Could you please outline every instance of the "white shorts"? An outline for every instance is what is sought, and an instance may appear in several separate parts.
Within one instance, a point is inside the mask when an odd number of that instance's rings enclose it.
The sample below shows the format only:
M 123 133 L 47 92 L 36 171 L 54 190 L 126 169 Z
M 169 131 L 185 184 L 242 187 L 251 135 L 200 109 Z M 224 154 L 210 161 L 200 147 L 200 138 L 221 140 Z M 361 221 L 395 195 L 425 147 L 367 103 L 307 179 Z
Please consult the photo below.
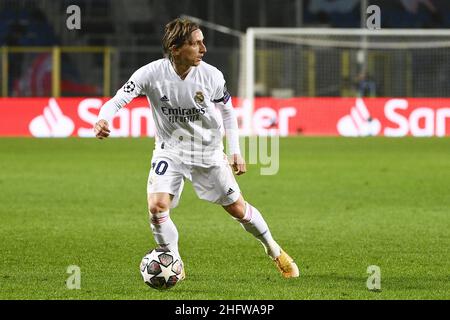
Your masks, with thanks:
M 237 201 L 240 195 L 240 190 L 229 164 L 225 157 L 224 161 L 219 164 L 209 167 L 202 167 L 183 163 L 176 155 L 160 152 L 156 152 L 153 156 L 147 184 L 147 193 L 168 193 L 174 196 L 171 204 L 171 208 L 175 208 L 178 204 L 183 188 L 185 179 L 190 180 L 198 197 L 203 200 L 206 200 L 224 206 L 229 205 Z

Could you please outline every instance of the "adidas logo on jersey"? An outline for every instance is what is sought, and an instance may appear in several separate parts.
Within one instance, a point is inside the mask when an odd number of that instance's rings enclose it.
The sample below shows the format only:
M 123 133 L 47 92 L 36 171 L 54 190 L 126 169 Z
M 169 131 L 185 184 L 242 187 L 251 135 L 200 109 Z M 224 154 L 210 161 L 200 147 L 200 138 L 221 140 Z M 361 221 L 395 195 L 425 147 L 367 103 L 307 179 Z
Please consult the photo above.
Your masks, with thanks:
M 160 101 L 166 102 L 169 101 L 169 100 L 165 94 L 164 96 L 160 98 Z
M 232 188 L 229 188 L 226 194 L 228 196 L 235 192 Z

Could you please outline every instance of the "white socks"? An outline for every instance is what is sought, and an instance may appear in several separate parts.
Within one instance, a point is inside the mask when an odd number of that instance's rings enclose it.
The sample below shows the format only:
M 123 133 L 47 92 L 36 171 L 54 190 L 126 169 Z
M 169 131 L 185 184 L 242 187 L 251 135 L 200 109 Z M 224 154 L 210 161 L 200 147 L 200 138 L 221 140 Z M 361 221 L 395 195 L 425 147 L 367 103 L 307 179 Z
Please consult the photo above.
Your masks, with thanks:
M 275 241 L 272 237 L 271 233 L 267 224 L 259 211 L 247 202 L 246 203 L 245 216 L 241 219 L 236 219 L 240 222 L 244 229 L 256 237 L 263 245 L 267 254 L 273 259 L 277 258 L 281 253 L 281 248 Z
M 178 232 L 176 227 L 172 220 L 170 219 L 169 210 L 163 212 L 155 214 L 151 214 L 150 223 L 153 234 L 155 240 L 158 245 L 163 248 L 167 248 L 178 255 L 180 257 L 178 249 Z
M 281 248 L 272 237 L 271 233 L 267 224 L 259 211 L 248 203 L 246 203 L 245 216 L 241 219 L 237 219 L 246 231 L 250 233 L 260 241 L 264 247 L 267 254 L 273 259 L 277 258 L 281 253 Z M 170 218 L 169 210 L 155 214 L 151 214 L 151 228 L 155 240 L 158 245 L 163 248 L 167 248 L 175 253 L 179 256 L 178 245 L 178 232 L 176 226 Z

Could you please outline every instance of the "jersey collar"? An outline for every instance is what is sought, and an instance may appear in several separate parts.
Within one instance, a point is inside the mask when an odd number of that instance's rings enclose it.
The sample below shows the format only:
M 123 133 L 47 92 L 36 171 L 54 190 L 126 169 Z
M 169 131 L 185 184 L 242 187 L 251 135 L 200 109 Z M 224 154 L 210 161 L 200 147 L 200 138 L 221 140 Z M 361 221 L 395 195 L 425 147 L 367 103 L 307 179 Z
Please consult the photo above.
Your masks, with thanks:
M 197 67 L 191 67 L 188 73 L 184 79 L 181 79 L 181 78 L 177 73 L 174 68 L 172 62 L 168 59 L 167 59 L 169 64 L 169 68 L 171 73 L 177 80 L 181 81 L 185 81 L 191 78 L 193 73 L 194 73 Z

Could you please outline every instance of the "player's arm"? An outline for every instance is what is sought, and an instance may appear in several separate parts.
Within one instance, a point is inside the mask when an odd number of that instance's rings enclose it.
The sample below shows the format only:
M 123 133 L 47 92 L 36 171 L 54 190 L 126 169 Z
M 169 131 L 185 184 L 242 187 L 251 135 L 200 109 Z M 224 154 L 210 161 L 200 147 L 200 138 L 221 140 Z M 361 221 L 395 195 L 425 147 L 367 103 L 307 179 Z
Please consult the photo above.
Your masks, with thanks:
M 224 89 L 224 97 L 218 100 L 214 101 L 216 104 L 222 115 L 223 123 L 225 130 L 226 139 L 228 144 L 229 150 L 229 162 L 232 167 L 235 174 L 238 175 L 244 174 L 247 170 L 245 161 L 241 155 L 239 143 L 239 131 L 238 124 L 233 105 L 232 106 L 231 98 L 228 92 Z
M 132 100 L 143 92 L 143 87 L 142 83 L 144 71 L 142 67 L 141 69 L 137 70 L 121 89 L 118 90 L 114 97 L 107 101 L 101 108 L 96 122 L 94 126 L 94 132 L 96 137 L 100 139 L 107 138 L 110 134 L 110 124 L 115 114 L 122 108 Z
M 109 124 L 117 111 L 124 106 L 122 106 L 118 102 L 115 96 L 113 98 L 106 102 L 102 107 L 98 116 L 97 121 L 94 126 L 94 132 L 96 137 L 100 139 L 107 138 L 110 134 Z

